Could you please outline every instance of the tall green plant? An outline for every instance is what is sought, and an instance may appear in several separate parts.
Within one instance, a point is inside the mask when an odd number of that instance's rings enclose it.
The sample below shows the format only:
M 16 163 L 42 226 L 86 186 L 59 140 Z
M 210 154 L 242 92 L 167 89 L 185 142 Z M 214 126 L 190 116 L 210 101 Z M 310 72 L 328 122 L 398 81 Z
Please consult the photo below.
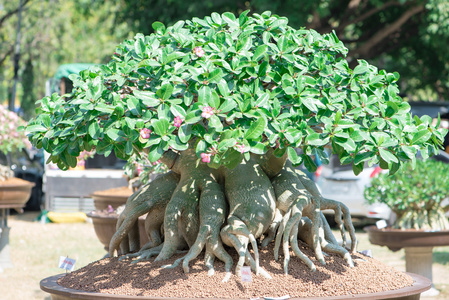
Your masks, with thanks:
M 210 17 L 181 21 L 169 27 L 159 22 L 153 23 L 154 33 L 148 36 L 140 35 L 119 45 L 110 63 L 73 75 L 74 90 L 70 99 L 55 94 L 39 101 L 38 116 L 29 122 L 26 129 L 32 143 L 50 153 L 50 161 L 65 169 L 76 164 L 76 157 L 84 150 L 108 154 L 114 151 L 118 157 L 128 160 L 134 155 L 147 155 L 150 162 L 162 161 L 172 171 L 159 177 L 131 196 L 117 223 L 118 230 L 111 240 L 110 254 L 120 247 L 124 252 L 137 251 L 136 230 L 138 216 L 148 213 L 146 231 L 154 241 L 132 256 L 142 260 L 157 254 L 156 260 L 163 260 L 189 245 L 189 253 L 182 258 L 184 271 L 188 272 L 190 261 L 206 248 L 207 265 L 213 270 L 210 257 L 216 257 L 225 262 L 227 280 L 233 262 L 222 243 L 233 247 L 240 253 L 236 273 L 244 265 L 248 243 L 254 250 L 254 271 L 259 273 L 257 239 L 263 237 L 264 246 L 276 238 L 275 258 L 283 238 L 284 272 L 288 273 L 289 242 L 296 255 L 312 270 L 316 269 L 314 262 L 302 253 L 297 243 L 299 235 L 309 233 L 304 239 L 313 249 L 318 261 L 325 264 L 324 251 L 339 253 L 351 267 L 353 262 L 347 250 L 338 244 L 320 210 L 333 209 L 345 243 L 344 227 L 351 236 L 351 251 L 355 250 L 356 238 L 347 207 L 336 201 L 322 197 L 313 182 L 291 166 L 303 164 L 311 171 L 317 168 L 311 156 L 318 156 L 324 163 L 329 162 L 325 146 L 338 154 L 342 163 L 352 163 L 355 174 L 361 172 L 365 163 L 379 165 L 394 174 L 404 161 L 414 160 L 418 149 L 425 156 L 437 153 L 447 131 L 432 125 L 431 117 L 413 118 L 409 113 L 410 106 L 399 97 L 396 82 L 400 75 L 380 70 L 361 59 L 353 70 L 344 58 L 347 50 L 335 33 L 321 35 L 312 30 L 290 28 L 287 19 L 267 12 L 250 16 L 247 11 L 237 17 L 231 13 L 212 13 Z M 164 226 L 164 240 L 160 236 L 162 221 Z M 296 148 L 302 148 L 302 155 L 297 155 Z

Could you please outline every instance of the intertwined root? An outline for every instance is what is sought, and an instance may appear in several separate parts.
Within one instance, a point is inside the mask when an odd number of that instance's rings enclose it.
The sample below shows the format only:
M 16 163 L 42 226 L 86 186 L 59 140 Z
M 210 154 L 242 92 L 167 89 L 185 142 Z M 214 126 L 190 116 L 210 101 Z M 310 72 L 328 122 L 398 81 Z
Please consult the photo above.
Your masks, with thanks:
M 276 201 L 277 209 L 283 217 L 278 224 L 278 233 L 275 240 L 274 256 L 277 261 L 279 249 L 282 240 L 284 259 L 284 272 L 288 274 L 288 264 L 290 259 L 289 248 L 290 245 L 293 251 L 313 272 L 317 268 L 310 259 L 302 253 L 297 243 L 299 232 L 302 237 L 313 249 L 317 259 L 320 263 L 325 264 L 325 262 L 322 250 L 330 252 L 337 253 L 346 259 L 349 265 L 353 266 L 352 260 L 348 252 L 344 247 L 346 242 L 345 227 L 349 230 L 351 238 L 351 251 L 355 251 L 356 243 L 355 231 L 353 227 L 347 207 L 340 203 L 329 199 L 323 199 L 313 183 L 301 172 L 292 168 L 288 163 L 284 168 L 272 181 L 276 195 L 277 203 Z M 333 209 L 335 212 L 335 218 L 341 232 L 343 240 L 343 246 L 340 246 L 334 237 L 324 217 L 320 211 L 326 209 Z
M 287 162 L 283 168 L 277 168 L 275 163 L 284 163 L 284 158 L 274 158 L 270 156 L 251 156 L 250 161 L 244 161 L 232 170 L 224 168 L 215 170 L 200 162 L 193 151 L 185 151 L 179 154 L 170 156 L 170 165 L 173 171 L 157 178 L 130 197 L 117 224 L 117 231 L 111 241 L 110 248 L 110 255 L 120 246 L 124 258 L 133 258 L 135 262 L 156 256 L 156 260 L 164 260 L 181 251 L 189 251 L 167 268 L 173 268 L 181 264 L 185 272 L 189 273 L 189 262 L 195 258 L 205 249 L 205 264 L 209 270 L 209 275 L 214 274 L 214 262 L 216 257 L 225 263 L 225 281 L 229 279 L 233 260 L 222 244 L 234 249 L 240 254 L 235 270 L 238 275 L 244 264 L 250 265 L 253 271 L 268 278 L 269 274 L 259 267 L 258 247 L 257 240 L 263 237 L 261 244 L 262 248 L 274 240 L 274 258 L 278 260 L 281 244 L 284 258 L 284 272 L 288 273 L 290 250 L 313 271 L 316 267 L 310 258 L 303 254 L 298 244 L 299 238 L 311 246 L 319 263 L 325 264 L 323 251 L 338 254 L 345 258 L 349 266 L 353 265 L 350 253 L 345 249 L 347 229 L 351 239 L 351 251 L 355 251 L 356 243 L 355 233 L 347 207 L 339 202 L 322 197 L 314 183 L 303 173 L 295 169 Z M 137 218 L 148 212 L 145 229 L 150 241 L 138 253 L 129 253 L 138 250 L 138 233 Z M 325 208 L 335 211 L 335 218 L 343 239 L 343 246 L 339 245 L 322 213 Z M 247 248 L 250 243 L 254 253 L 254 260 Z
M 139 250 L 138 218 L 143 215 L 150 212 L 150 216 L 156 214 L 160 211 L 165 211 L 165 208 L 171 196 L 179 181 L 179 175 L 173 172 L 169 172 L 160 176 L 144 186 L 138 191 L 133 194 L 127 201 L 125 209 L 119 216 L 116 227 L 117 229 L 111 240 L 109 247 L 109 255 L 113 256 L 115 251 L 120 247 L 122 255 Z M 157 244 L 161 239 L 158 224 L 148 225 L 148 231 L 150 242 Z M 154 237 L 158 241 L 153 241 Z

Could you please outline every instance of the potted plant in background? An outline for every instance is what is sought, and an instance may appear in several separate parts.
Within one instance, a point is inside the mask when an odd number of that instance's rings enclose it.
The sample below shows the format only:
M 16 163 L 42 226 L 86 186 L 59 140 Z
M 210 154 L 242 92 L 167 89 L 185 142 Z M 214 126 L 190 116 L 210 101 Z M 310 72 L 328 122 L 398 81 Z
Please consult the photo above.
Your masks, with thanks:
M 231 13 L 213 14 L 209 17 L 178 22 L 169 28 L 159 22 L 153 23 L 154 33 L 149 36 L 139 34 L 119 46 L 109 64 L 92 68 L 70 78 L 75 82 L 72 100 L 54 94 L 39 101 L 39 115 L 26 126 L 32 144 L 50 153 L 50 160 L 63 169 L 76 165 L 76 157 L 85 150 L 109 155 L 113 150 L 118 157 L 127 160 L 134 155 L 146 154 L 150 162 L 162 161 L 170 171 L 145 185 L 128 199 L 109 248 L 111 254 L 120 247 L 123 254 L 139 250 L 137 219 L 148 212 L 146 231 L 152 237 L 149 244 L 136 254 L 143 261 L 152 255 L 157 255 L 156 261 L 168 260 L 179 250 L 188 250 L 188 256 L 181 258 L 184 271 L 189 272 L 189 262 L 206 249 L 206 263 L 210 274 L 214 273 L 213 257 L 225 262 L 225 280 L 229 280 L 234 259 L 227 253 L 233 248 L 238 250 L 237 275 L 247 259 L 255 272 L 267 275 L 258 265 L 258 239 L 263 238 L 262 245 L 275 241 L 274 259 L 278 259 L 281 241 L 284 258 L 283 272 L 288 273 L 290 257 L 289 244 L 297 257 L 313 272 L 327 261 L 322 252 L 335 253 L 348 267 L 354 264 L 348 250 L 339 245 L 320 210 L 333 209 L 341 232 L 346 228 L 352 241 L 350 251 L 355 252 L 356 238 L 347 207 L 341 203 L 321 197 L 314 183 L 292 167 L 303 164 L 311 171 L 316 170 L 314 155 L 326 164 L 329 158 L 324 148 L 331 147 L 343 163 L 352 163 L 355 174 L 362 171 L 365 163 L 377 164 L 395 174 L 404 161 L 414 158 L 419 149 L 429 155 L 437 153 L 447 132 L 434 126 L 425 118 L 413 119 L 409 113 L 410 106 L 399 97 L 397 84 L 398 74 L 381 71 L 361 59 L 353 70 L 344 58 L 348 50 L 334 33 L 321 35 L 314 31 L 289 27 L 287 19 L 267 12 L 250 16 L 248 10 L 237 17 Z M 311 248 L 315 258 L 306 257 L 298 245 L 298 237 L 302 234 Z M 247 250 L 248 244 L 252 245 L 254 260 Z M 302 148 L 301 154 L 297 155 L 296 148 Z
M 3 158 L 2 165 L 0 162 L 0 206 L 14 208 L 23 208 L 29 197 L 34 183 L 14 177 L 14 171 L 10 169 L 11 163 L 11 154 L 19 152 L 23 149 L 31 146 L 23 130 L 18 129 L 26 124 L 17 114 L 7 109 L 0 105 L 0 154 Z
M 420 274 L 432 280 L 432 249 L 436 246 L 449 246 L 449 224 L 446 214 L 449 210 L 449 164 L 431 159 L 426 160 L 417 160 L 412 163 L 405 164 L 402 169 L 393 175 L 380 174 L 372 180 L 371 186 L 365 189 L 365 197 L 369 203 L 386 203 L 396 215 L 396 219 L 391 227 L 379 228 L 372 226 L 365 228 L 369 235 L 370 242 L 377 245 L 386 246 L 393 251 L 397 251 L 401 248 L 405 248 L 406 271 Z M 433 288 L 425 294 L 437 295 L 438 291 Z
M 6 109 L 0 104 L 0 154 L 3 158 L 3 165 L 0 161 L 0 272 L 3 268 L 12 267 L 9 252 L 9 233 L 10 229 L 7 224 L 7 219 L 10 208 L 14 208 L 20 211 L 23 208 L 30 197 L 32 188 L 35 184 L 25 180 L 14 177 L 14 172 L 10 167 L 11 163 L 10 154 L 21 151 L 23 148 L 31 146 L 23 131 L 19 131 L 19 127 L 25 125 L 25 122 L 15 113 Z
M 116 226 L 119 214 L 123 211 L 123 208 L 128 198 L 142 186 L 154 179 L 158 174 L 165 173 L 167 170 L 165 166 L 159 162 L 151 163 L 148 159 L 144 152 L 139 157 L 133 156 L 129 159 L 125 166 L 125 173 L 128 178 L 128 186 L 119 187 L 106 190 L 97 191 L 92 194 L 96 210 L 87 214 L 92 220 L 96 234 L 100 241 L 108 252 L 109 249 L 109 243 L 116 230 Z M 139 217 L 141 247 L 149 241 L 144 229 L 145 215 Z

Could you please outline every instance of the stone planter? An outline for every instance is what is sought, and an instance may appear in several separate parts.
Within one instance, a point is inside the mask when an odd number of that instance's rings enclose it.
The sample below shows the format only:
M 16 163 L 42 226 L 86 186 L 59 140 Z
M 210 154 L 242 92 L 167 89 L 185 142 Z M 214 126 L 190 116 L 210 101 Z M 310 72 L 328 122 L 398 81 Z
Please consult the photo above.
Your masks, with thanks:
M 369 241 L 373 244 L 382 246 L 386 246 L 393 251 L 397 251 L 404 248 L 406 265 L 406 271 L 421 275 L 432 281 L 432 272 L 433 254 L 432 256 L 433 247 L 440 246 L 445 246 L 449 245 L 449 230 L 441 231 L 407 230 L 393 229 L 379 229 L 375 226 L 370 226 L 363 229 L 368 232 Z M 439 294 L 439 292 L 432 284 L 432 288 L 423 295 L 427 296 L 435 296 Z
M 135 296 L 117 295 L 97 293 L 88 292 L 66 288 L 59 285 L 56 281 L 65 274 L 61 274 L 43 279 L 40 283 L 40 288 L 44 291 L 51 294 L 51 300 L 65 300 L 84 299 L 88 300 L 107 299 L 134 299 L 138 300 L 163 299 L 181 299 L 185 300 L 193 298 L 165 298 L 157 297 Z M 415 280 L 414 285 L 400 289 L 377 293 L 340 296 L 320 298 L 313 297 L 311 298 L 291 298 L 292 300 L 296 299 L 300 299 L 304 300 L 309 299 L 326 299 L 330 300 L 333 299 L 337 300 L 352 299 L 390 299 L 413 300 L 420 299 L 420 294 L 430 288 L 430 282 L 427 278 L 414 274 L 408 274 Z
M 17 178 L 12 178 L 7 180 L 0 183 L 0 208 L 20 208 L 24 207 L 26 203 L 29 199 L 31 194 L 31 190 L 34 185 L 34 183 Z
M 126 204 L 127 199 L 132 195 L 133 191 L 126 186 L 121 187 L 100 191 L 96 191 L 91 195 L 94 201 L 95 208 L 98 210 L 102 210 L 107 209 L 109 205 L 116 210 L 120 206 Z
M 34 183 L 17 178 L 11 178 L 7 180 L 0 182 L 0 272 L 6 268 L 10 268 L 13 266 L 10 259 L 9 236 L 10 229 L 8 226 L 7 220 L 10 208 L 20 209 L 24 207 L 29 199 L 31 194 L 31 190 L 34 186 Z
M 118 214 L 108 214 L 110 215 L 103 214 L 99 214 L 95 212 L 91 212 L 86 215 L 91 218 L 93 223 L 95 232 L 97 236 L 100 241 L 104 246 L 105 250 L 108 251 L 110 241 L 112 237 L 116 231 L 116 226 L 118 218 Z M 140 242 L 142 246 L 149 241 L 148 237 L 145 232 L 144 226 L 145 222 L 145 216 L 139 217 L 139 221 Z

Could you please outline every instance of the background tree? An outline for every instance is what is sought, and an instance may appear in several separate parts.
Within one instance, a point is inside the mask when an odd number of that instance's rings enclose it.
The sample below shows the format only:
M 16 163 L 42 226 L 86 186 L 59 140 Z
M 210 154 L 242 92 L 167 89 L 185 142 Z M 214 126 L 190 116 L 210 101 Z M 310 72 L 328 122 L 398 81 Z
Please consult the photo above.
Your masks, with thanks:
M 21 103 L 21 108 L 26 118 L 34 114 L 35 107 L 34 102 L 45 94 L 45 80 L 54 75 L 59 64 L 81 62 L 102 63 L 106 62 L 117 43 L 132 34 L 126 24 L 117 24 L 114 17 L 119 6 L 113 4 L 78 0 L 63 1 L 55 0 L 32 1 L 23 0 L 24 8 L 22 12 L 22 32 L 19 76 L 21 80 L 18 90 L 18 98 Z M 0 45 L 0 103 L 7 101 L 13 75 L 13 59 L 12 55 L 17 28 L 17 15 L 19 0 L 3 3 L 3 8 L 0 12 L 0 35 L 3 41 Z

